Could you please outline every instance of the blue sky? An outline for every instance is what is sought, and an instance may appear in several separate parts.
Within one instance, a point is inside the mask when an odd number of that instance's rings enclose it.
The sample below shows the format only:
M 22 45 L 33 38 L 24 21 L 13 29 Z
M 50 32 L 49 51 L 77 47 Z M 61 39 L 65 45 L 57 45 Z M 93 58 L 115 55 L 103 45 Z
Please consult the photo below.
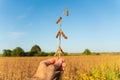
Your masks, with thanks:
M 69 17 L 63 16 L 63 20 L 62 25 L 64 33 L 68 36 L 67 40 L 62 39 L 62 47 L 65 52 L 80 52 L 85 51 L 83 50 L 87 48 L 92 51 L 99 52 L 116 52 L 120 51 L 120 4 L 120 0 L 0 0 L 0 51 L 1 53 L 3 49 L 13 49 L 18 46 L 22 47 L 25 51 L 29 51 L 33 45 L 37 44 L 41 47 L 43 51 L 51 52 L 52 51 L 56 51 L 58 44 L 58 39 L 55 38 L 57 32 L 59 28 L 59 25 L 54 24 L 66 7 L 68 7 L 69 11 Z

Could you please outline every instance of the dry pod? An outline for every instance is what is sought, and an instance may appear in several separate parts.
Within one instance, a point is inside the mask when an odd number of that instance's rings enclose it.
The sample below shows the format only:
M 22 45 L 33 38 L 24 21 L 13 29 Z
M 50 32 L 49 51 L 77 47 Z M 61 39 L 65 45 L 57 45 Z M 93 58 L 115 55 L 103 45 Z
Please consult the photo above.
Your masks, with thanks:
M 69 15 L 68 8 L 66 8 L 66 16 L 68 16 Z
M 61 15 L 60 17 L 56 22 L 57 25 L 62 19 Z

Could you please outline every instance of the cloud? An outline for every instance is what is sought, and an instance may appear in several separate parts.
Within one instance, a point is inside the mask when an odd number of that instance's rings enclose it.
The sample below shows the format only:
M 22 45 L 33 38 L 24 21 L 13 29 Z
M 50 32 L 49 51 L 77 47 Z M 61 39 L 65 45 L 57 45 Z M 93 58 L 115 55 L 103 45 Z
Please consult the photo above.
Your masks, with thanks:
M 14 39 L 16 39 L 22 37 L 26 35 L 26 32 L 10 32 L 8 37 Z

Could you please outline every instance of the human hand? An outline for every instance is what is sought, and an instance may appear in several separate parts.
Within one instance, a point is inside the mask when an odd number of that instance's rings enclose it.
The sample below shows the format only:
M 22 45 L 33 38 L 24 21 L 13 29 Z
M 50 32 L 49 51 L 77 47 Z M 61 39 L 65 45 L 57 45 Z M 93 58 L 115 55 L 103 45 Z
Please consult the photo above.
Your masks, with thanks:
M 66 66 L 66 64 L 64 60 L 65 59 L 59 58 L 60 59 L 56 58 L 52 58 L 50 59 L 46 59 L 48 60 L 41 61 L 35 74 L 32 79 L 33 80 L 59 80 L 62 70 L 63 72 Z

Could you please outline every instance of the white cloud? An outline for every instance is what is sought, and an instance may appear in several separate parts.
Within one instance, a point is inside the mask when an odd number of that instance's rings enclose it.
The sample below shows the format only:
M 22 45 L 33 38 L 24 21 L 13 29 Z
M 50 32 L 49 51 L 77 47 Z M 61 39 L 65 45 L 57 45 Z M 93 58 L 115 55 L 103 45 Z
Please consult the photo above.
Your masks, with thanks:
M 24 32 L 10 32 L 8 37 L 14 39 L 15 39 L 25 36 L 27 34 Z

